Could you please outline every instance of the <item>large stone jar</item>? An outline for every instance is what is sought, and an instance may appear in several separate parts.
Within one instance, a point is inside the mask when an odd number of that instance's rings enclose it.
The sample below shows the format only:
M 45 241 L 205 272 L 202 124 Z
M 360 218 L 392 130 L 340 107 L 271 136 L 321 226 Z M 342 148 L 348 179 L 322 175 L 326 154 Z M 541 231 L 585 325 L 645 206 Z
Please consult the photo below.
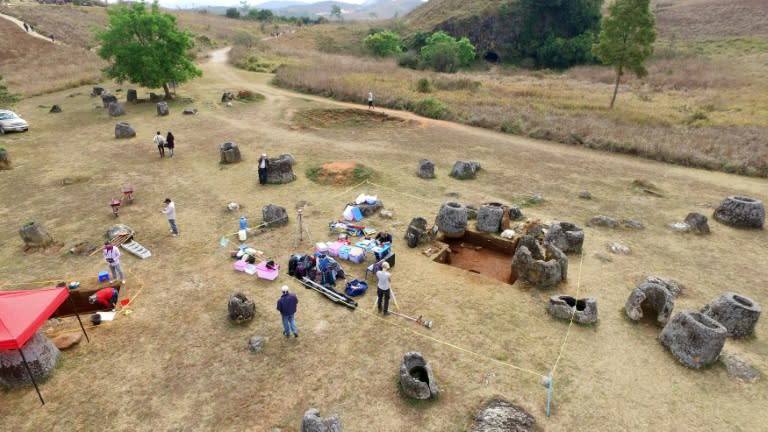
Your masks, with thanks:
M 225 164 L 240 162 L 241 158 L 240 151 L 236 143 L 231 142 L 226 142 L 220 146 L 220 163 Z
M 19 234 L 24 241 L 26 247 L 48 247 L 53 241 L 53 239 L 45 226 L 38 222 L 34 221 L 26 224 L 19 230 Z
M 467 227 L 467 212 L 463 205 L 456 202 L 447 202 L 441 206 L 437 216 L 436 223 L 440 231 L 448 238 L 459 238 L 463 236 Z
M 400 382 L 403 390 L 406 395 L 411 398 L 423 400 L 438 397 L 439 391 L 430 366 L 419 352 L 408 352 L 404 356 L 400 366 Z
M 765 211 L 763 203 L 758 200 L 746 197 L 736 196 L 730 196 L 720 203 L 714 212 L 713 217 L 718 221 L 727 225 L 744 228 L 762 228 L 765 220 Z
M 476 224 L 477 230 L 490 233 L 499 233 L 506 208 L 501 203 L 487 203 L 482 205 L 478 211 Z
M 751 335 L 761 314 L 761 308 L 759 304 L 745 296 L 730 292 L 714 300 L 705 306 L 701 311 L 705 315 L 709 316 L 724 326 L 727 330 L 729 336 L 742 337 Z
M 46 337 L 38 331 L 26 342 L 22 348 L 25 357 L 30 370 L 36 381 L 46 377 L 55 367 L 61 351 Z M 6 388 L 13 388 L 22 386 L 32 384 L 30 377 L 22 358 L 17 350 L 0 350 L 0 381 Z
M 726 328 L 712 318 L 698 312 L 690 311 L 682 311 L 674 316 L 666 325 L 659 336 L 660 341 L 680 362 L 689 367 L 697 369 L 710 364 L 716 361 L 725 343 L 727 332 Z

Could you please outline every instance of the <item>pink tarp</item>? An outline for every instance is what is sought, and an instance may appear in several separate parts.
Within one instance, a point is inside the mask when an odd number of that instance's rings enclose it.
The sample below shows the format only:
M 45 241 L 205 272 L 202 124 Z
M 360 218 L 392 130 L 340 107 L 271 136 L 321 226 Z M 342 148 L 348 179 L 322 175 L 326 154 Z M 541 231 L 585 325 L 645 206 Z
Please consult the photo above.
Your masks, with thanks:
M 66 287 L 61 288 L 46 288 L 35 290 L 13 291 L 0 291 L 0 350 L 20 349 L 39 328 L 70 295 Z

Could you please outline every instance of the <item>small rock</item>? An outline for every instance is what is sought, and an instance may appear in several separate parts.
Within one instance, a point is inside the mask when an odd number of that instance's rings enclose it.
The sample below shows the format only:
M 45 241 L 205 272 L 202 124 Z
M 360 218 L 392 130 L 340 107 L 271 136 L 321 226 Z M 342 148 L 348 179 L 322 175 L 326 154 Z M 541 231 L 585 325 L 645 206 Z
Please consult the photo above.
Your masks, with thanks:
M 698 234 L 709 234 L 710 230 L 707 217 L 699 213 L 692 212 L 687 215 L 685 219 L 685 223 L 689 225 L 690 229 L 694 232 Z
M 636 229 L 644 229 L 644 226 L 642 222 L 637 220 L 625 219 L 626 220 L 622 220 L 622 223 L 625 228 Z
M 257 353 L 262 351 L 263 347 L 266 342 L 266 338 L 262 336 L 253 336 L 249 339 L 248 346 L 249 350 L 253 353 Z
M 186 115 L 193 115 L 197 114 L 198 110 L 195 108 L 186 108 L 183 110 L 183 114 Z
M 503 238 L 511 239 L 514 238 L 516 232 L 514 230 L 510 229 L 506 230 L 505 230 L 499 235 Z
M 504 400 L 499 399 L 495 399 L 486 404 L 485 408 L 476 414 L 471 430 L 471 432 L 533 432 L 536 421 L 534 417 L 523 409 Z
M 544 199 L 542 195 L 536 194 L 537 195 L 532 195 L 529 199 L 530 203 L 535 204 L 536 204 L 540 203 L 544 201 Z
M 49 113 L 61 113 L 62 111 L 61 107 L 57 104 L 54 104 L 49 111 Z
M 111 102 L 108 107 L 108 111 L 110 116 L 115 117 L 120 116 L 125 114 L 125 109 L 122 103 L 118 102 Z
M 393 212 L 390 210 L 381 210 L 379 213 L 380 216 L 385 219 L 392 219 L 393 217 Z
M 667 225 L 667 227 L 677 232 L 688 232 L 690 231 L 690 227 L 687 223 L 681 222 L 674 222 Z
M 630 248 L 621 244 L 613 242 L 609 243 L 608 244 L 608 250 L 612 253 L 616 254 L 629 255 L 631 252 Z
M 60 350 L 66 350 L 79 343 L 82 338 L 82 333 L 70 333 L 62 334 L 52 339 L 53 344 Z
M 733 377 L 749 383 L 755 382 L 760 375 L 758 371 L 747 363 L 740 357 L 736 354 L 722 351 L 721 353 L 720 360 L 725 366 L 728 374 Z
M 618 221 L 603 215 L 598 215 L 593 217 L 587 222 L 587 226 L 591 227 L 596 226 L 615 228 L 619 226 Z
M 234 202 L 231 202 L 227 204 L 227 209 L 230 211 L 235 211 L 240 209 L 241 207 L 238 203 Z
M 508 210 L 508 214 L 510 219 L 515 221 L 520 220 L 524 217 L 522 212 L 519 208 L 515 206 L 511 206 Z
M 614 260 L 608 255 L 606 255 L 602 253 L 595 253 L 593 256 L 600 261 L 605 263 L 606 262 L 611 262 Z
M 590 192 L 586 191 L 581 191 L 578 196 L 582 199 L 591 200 L 592 198 L 592 196 Z
M 321 417 L 318 409 L 314 408 L 310 408 L 303 416 L 300 432 L 342 432 L 343 430 L 341 422 L 337 413 L 327 417 Z

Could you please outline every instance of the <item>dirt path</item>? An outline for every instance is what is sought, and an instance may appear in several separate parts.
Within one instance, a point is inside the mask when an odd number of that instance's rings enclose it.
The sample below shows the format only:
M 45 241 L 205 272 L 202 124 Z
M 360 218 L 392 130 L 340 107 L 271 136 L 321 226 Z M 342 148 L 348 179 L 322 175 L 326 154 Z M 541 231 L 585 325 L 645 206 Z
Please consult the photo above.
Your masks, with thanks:
M 24 26 L 24 22 L 14 17 L 4 14 L 0 13 L 0 17 L 12 22 L 18 26 L 21 30 L 26 32 L 29 36 L 38 38 L 43 40 L 50 41 L 50 37 L 37 33 L 33 28 L 29 31 L 25 31 Z M 55 40 L 54 44 L 63 44 L 60 42 Z

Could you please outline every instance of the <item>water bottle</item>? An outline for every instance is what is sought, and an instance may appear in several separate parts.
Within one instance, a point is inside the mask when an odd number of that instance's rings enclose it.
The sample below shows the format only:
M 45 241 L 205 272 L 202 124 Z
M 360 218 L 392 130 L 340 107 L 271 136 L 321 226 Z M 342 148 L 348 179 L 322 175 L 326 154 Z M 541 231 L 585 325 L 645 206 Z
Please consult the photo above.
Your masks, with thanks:
M 247 230 L 248 228 L 247 218 L 245 216 L 241 216 L 239 222 L 240 230 Z

